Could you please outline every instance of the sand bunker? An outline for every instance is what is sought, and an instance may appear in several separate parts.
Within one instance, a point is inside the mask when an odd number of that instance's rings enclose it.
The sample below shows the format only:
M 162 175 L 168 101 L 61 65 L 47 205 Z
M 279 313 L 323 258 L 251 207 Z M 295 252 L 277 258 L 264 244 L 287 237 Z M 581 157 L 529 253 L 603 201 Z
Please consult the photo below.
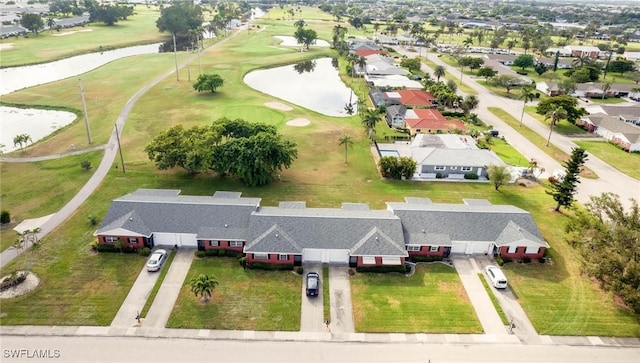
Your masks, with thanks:
M 52 36 L 65 36 L 80 32 L 90 32 L 94 30 L 92 29 L 83 29 L 81 30 L 64 32 L 60 33 L 52 34 Z
M 286 122 L 286 125 L 290 126 L 299 127 L 303 127 L 308 125 L 311 123 L 310 120 L 303 118 L 296 118 Z
M 279 102 L 266 102 L 264 105 L 271 108 L 283 111 L 289 111 L 293 110 L 290 106 L 283 104 Z
M 13 43 L 6 43 L 4 44 L 0 44 L 0 51 L 3 50 L 7 50 L 13 48 Z

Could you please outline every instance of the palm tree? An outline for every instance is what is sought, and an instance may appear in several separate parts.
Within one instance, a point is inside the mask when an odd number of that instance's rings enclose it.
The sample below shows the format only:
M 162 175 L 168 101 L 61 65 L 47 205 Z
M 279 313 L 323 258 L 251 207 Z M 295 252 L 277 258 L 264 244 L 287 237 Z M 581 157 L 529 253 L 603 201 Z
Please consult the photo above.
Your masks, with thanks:
M 366 105 L 366 101 L 362 98 L 358 98 L 357 103 L 357 109 L 358 113 L 362 118 L 363 113 L 367 110 Z
M 437 65 L 434 69 L 434 75 L 437 79 L 437 82 L 439 82 L 439 79 L 445 75 L 445 69 L 443 66 L 439 65 Z
M 55 20 L 51 17 L 48 17 L 46 20 L 46 24 L 50 31 L 51 32 L 52 32 L 56 24 Z
M 604 100 L 607 93 L 611 88 L 611 83 L 607 82 L 606 82 L 604 83 L 603 83 L 601 88 L 603 92 L 602 97 L 603 101 Z
M 367 59 L 363 56 L 360 56 L 357 60 L 357 62 L 356 63 L 361 70 L 363 75 L 363 77 L 366 72 Z
M 465 115 L 465 119 L 468 119 L 468 116 L 471 110 L 475 109 L 478 105 L 479 101 L 477 97 L 473 95 L 467 95 L 463 100 L 460 105 Z
M 354 78 L 355 76 L 355 66 L 358 61 L 359 61 L 359 57 L 357 54 L 353 53 L 349 53 L 346 58 L 351 68 L 351 77 Z
M 522 126 L 523 118 L 525 112 L 525 108 L 527 103 L 534 100 L 535 98 L 535 94 L 533 88 L 530 86 L 523 86 L 521 90 L 519 99 L 520 98 L 524 102 L 520 121 L 520 127 Z
M 473 44 L 473 38 L 470 36 L 468 36 L 463 42 L 464 46 L 468 48 L 469 46 Z
M 550 129 L 546 145 L 548 147 L 550 142 L 550 138 L 552 133 L 553 127 L 558 121 L 567 117 L 567 113 L 565 109 L 559 106 L 554 110 L 548 112 L 545 116 L 545 121 L 550 119 Z
M 517 42 L 516 40 L 511 40 L 507 41 L 507 46 L 509 53 L 510 55 L 511 53 L 511 49 L 514 48 Z
M 368 133 L 368 137 L 371 139 L 374 132 L 376 124 L 381 120 L 380 114 L 377 109 L 370 109 L 365 111 L 362 115 L 362 123 L 367 129 Z
M 218 285 L 218 281 L 216 279 L 213 275 L 209 276 L 210 275 L 201 274 L 198 276 L 190 280 L 191 291 L 193 292 L 196 297 L 201 296 L 202 303 L 207 303 L 209 300 L 216 285 Z
M 27 134 L 19 134 L 21 135 L 16 135 L 13 140 L 14 144 L 14 146 L 18 146 L 19 145 L 20 150 L 22 150 L 27 146 L 29 142 L 32 142 L 32 138 Z
M 349 147 L 352 147 L 353 143 L 354 143 L 351 136 L 344 134 L 339 138 L 339 144 L 340 146 L 344 145 L 345 157 L 345 164 L 349 163 L 348 162 L 347 156 Z

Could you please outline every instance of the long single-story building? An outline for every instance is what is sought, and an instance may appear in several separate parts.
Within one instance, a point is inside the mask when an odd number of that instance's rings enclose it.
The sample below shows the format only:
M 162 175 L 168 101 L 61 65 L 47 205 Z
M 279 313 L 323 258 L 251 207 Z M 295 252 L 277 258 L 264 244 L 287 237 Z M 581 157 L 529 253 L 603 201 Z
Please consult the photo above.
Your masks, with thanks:
M 430 255 L 448 257 L 450 253 L 474 254 L 481 253 L 513 258 L 541 258 L 547 247 L 530 213 L 513 206 L 493 205 L 485 200 L 465 200 L 463 204 L 436 204 L 425 198 L 407 198 L 405 203 L 387 203 L 387 210 L 371 210 L 366 203 L 343 203 L 342 208 L 308 208 L 304 202 L 281 202 L 278 207 L 260 206 L 260 198 L 246 198 L 235 192 L 217 192 L 212 196 L 182 196 L 179 190 L 159 190 L 141 189 L 114 200 L 96 234 L 100 245 L 118 244 L 135 249 L 160 245 L 196 248 L 200 250 L 219 249 L 244 253 L 248 264 L 259 263 L 299 265 L 303 262 L 316 262 L 340 264 L 362 267 L 402 265 L 411 255 Z

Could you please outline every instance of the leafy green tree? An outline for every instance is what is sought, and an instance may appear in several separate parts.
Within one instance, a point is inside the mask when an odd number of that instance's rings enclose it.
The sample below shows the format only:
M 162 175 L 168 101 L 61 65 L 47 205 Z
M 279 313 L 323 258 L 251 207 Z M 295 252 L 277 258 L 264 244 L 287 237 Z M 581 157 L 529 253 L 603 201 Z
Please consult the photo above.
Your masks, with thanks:
M 617 59 L 611 61 L 607 68 L 607 71 L 613 72 L 617 72 L 621 75 L 626 72 L 629 72 L 634 71 L 635 67 L 635 62 L 634 62 L 630 60 L 621 59 Z
M 561 80 L 558 84 L 558 88 L 563 94 L 568 95 L 569 95 L 575 92 L 577 88 L 576 83 L 574 82 L 570 79 L 563 79 L 565 80 Z
M 212 275 L 200 274 L 200 275 L 190 280 L 189 283 L 192 291 L 196 297 L 200 296 L 203 303 L 207 303 L 210 299 L 213 292 L 215 288 L 219 283 L 216 278 Z
M 295 22 L 294 21 L 294 26 L 299 29 L 304 27 L 307 23 L 302 19 L 300 19 Z
M 463 111 L 465 115 L 465 119 L 468 119 L 469 114 L 471 110 L 475 109 L 478 105 L 479 103 L 479 99 L 474 95 L 469 95 L 464 98 L 460 104 L 460 107 Z
M 156 20 L 156 25 L 160 32 L 170 32 L 173 36 L 182 35 L 187 35 L 190 29 L 196 29 L 203 24 L 202 10 L 199 5 L 195 5 L 191 2 L 186 1 L 184 2 L 177 2 L 169 6 L 162 9 L 160 17 Z
M 544 63 L 536 63 L 534 67 L 535 72 L 540 76 L 545 73 L 547 72 L 548 68 Z
M 434 69 L 434 75 L 436 78 L 436 82 L 440 82 L 440 78 L 445 76 L 445 68 L 441 65 L 437 65 Z
M 560 181 L 556 181 L 552 183 L 547 193 L 550 194 L 557 203 L 555 210 L 557 213 L 561 207 L 570 207 L 574 201 L 574 196 L 577 191 L 577 184 L 580 183 L 579 176 L 583 166 L 587 159 L 587 155 L 585 150 L 579 147 L 574 147 L 572 150 L 570 159 L 565 162 L 565 174 Z
M 505 88 L 508 95 L 510 92 L 510 90 L 520 85 L 521 80 L 517 77 L 509 75 L 498 75 L 500 76 L 493 77 L 490 82 L 494 85 Z
M 550 110 L 545 116 L 545 120 L 550 120 L 550 129 L 546 145 L 548 147 L 550 143 L 550 139 L 554 125 L 555 125 L 561 120 L 566 118 L 567 117 L 567 113 L 562 107 L 558 106 L 555 110 Z
M 601 88 L 603 92 L 602 95 L 602 99 L 604 100 L 608 91 L 611 89 L 611 84 L 612 83 L 606 82 L 602 84 Z
M 19 146 L 20 150 L 22 150 L 27 146 L 29 142 L 32 142 L 32 138 L 27 134 L 21 134 L 17 135 L 13 138 L 14 146 Z
M 481 67 L 477 72 L 477 76 L 482 77 L 483 77 L 487 80 L 492 77 L 493 77 L 498 73 L 492 67 L 484 66 L 486 67 Z
M 411 72 L 419 71 L 421 67 L 421 62 L 419 58 L 406 58 L 402 60 L 401 59 L 400 65 L 409 69 L 410 73 Z
M 193 85 L 193 88 L 199 92 L 208 91 L 214 93 L 218 88 L 223 87 L 224 81 L 220 75 L 216 74 L 201 74 Z
M 524 103 L 523 106 L 520 122 L 520 126 L 522 126 L 523 117 L 525 112 L 525 108 L 527 103 L 534 100 L 535 98 L 535 93 L 533 87 L 529 86 L 524 86 L 521 90 L 520 95 L 520 99 L 522 99 Z
M 385 156 L 380 158 L 379 165 L 380 170 L 383 177 L 395 179 L 399 180 L 403 178 L 407 180 L 411 179 L 416 170 L 417 163 L 413 159 L 406 157 Z
M 558 95 L 560 96 L 547 97 L 539 102 L 536 108 L 536 113 L 543 115 L 547 115 L 550 111 L 554 111 L 558 107 L 562 107 L 566 112 L 566 120 L 573 124 L 583 115 L 586 114 L 586 109 L 577 107 L 578 103 L 576 99 L 568 95 Z
M 347 155 L 348 157 L 348 148 L 352 147 L 353 143 L 354 143 L 351 136 L 344 134 L 339 138 L 339 144 L 340 146 L 344 146 L 345 158 L 345 164 L 349 163 L 348 162 Z
M 299 28 L 295 31 L 294 36 L 298 43 L 304 45 L 306 49 L 310 49 L 310 45 L 315 44 L 317 37 L 317 33 L 315 30 L 307 28 Z
M 381 121 L 381 116 L 377 109 L 370 109 L 363 112 L 361 119 L 362 124 L 367 130 L 368 136 L 371 140 L 373 134 L 375 131 L 375 127 L 377 123 Z
M 507 167 L 502 165 L 490 165 L 488 168 L 488 178 L 493 184 L 496 191 L 499 191 L 499 188 L 510 180 L 510 173 Z
M 513 61 L 513 65 L 519 67 L 523 70 L 525 70 L 525 68 L 532 67 L 534 66 L 535 62 L 533 55 L 529 54 L 523 54 L 519 56 Z
M 90 13 L 90 22 L 102 22 L 109 26 L 113 25 L 120 20 L 126 20 L 128 16 L 133 15 L 133 7 L 128 6 L 102 5 L 91 8 L 89 11 Z
M 39 14 L 31 13 L 23 13 L 20 22 L 23 27 L 37 35 L 40 30 L 44 28 L 44 22 Z
M 636 200 L 632 200 L 631 210 L 625 210 L 617 195 L 610 193 L 604 193 L 599 196 L 591 196 L 589 202 L 585 204 L 585 209 L 577 208 L 566 227 L 566 239 L 580 252 L 583 270 L 586 274 L 595 278 L 604 289 L 612 291 L 620 297 L 625 304 L 633 310 L 636 314 L 640 314 L 640 241 L 638 237 L 640 233 L 640 209 Z

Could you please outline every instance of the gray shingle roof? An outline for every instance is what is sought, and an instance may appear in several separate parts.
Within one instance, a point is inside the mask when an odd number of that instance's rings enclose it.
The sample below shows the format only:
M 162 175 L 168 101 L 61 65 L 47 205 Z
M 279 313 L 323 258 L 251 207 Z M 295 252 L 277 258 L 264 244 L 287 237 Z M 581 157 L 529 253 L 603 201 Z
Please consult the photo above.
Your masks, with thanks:
M 538 240 L 544 241 L 531 214 L 515 206 L 503 205 L 451 204 L 434 204 L 398 203 L 387 203 L 389 209 L 402 220 L 403 229 L 405 234 L 405 244 L 423 244 L 420 234 L 432 234 L 442 242 L 442 235 L 448 236 L 451 241 L 496 241 L 502 234 L 509 223 L 514 223 L 520 227 Z M 502 240 L 500 243 L 507 244 L 510 240 Z M 431 245 L 434 243 L 429 242 L 424 244 Z M 505 234 L 504 239 L 510 236 Z
M 300 253 L 296 248 L 290 247 L 278 240 L 264 238 L 265 232 L 272 230 L 276 225 L 281 234 L 288 236 L 299 248 L 322 249 L 342 249 L 351 250 L 357 245 L 360 253 L 376 252 L 376 255 L 397 256 L 407 256 L 403 243 L 402 226 L 400 220 L 389 211 L 381 210 L 362 210 L 319 208 L 297 209 L 290 209 L 271 207 L 263 207 L 252 214 L 250 219 L 248 243 L 245 251 L 254 251 L 275 250 L 279 248 L 289 248 L 288 250 L 276 251 L 283 253 Z M 374 242 L 377 235 L 377 244 L 367 239 L 372 237 Z M 376 231 L 373 235 L 372 230 Z
M 481 149 L 444 149 L 436 148 L 429 153 L 421 160 L 416 159 L 420 165 L 432 165 L 455 166 L 480 167 L 485 167 L 491 165 L 505 165 L 504 163 L 493 151 Z
M 512 221 L 510 221 L 499 236 L 495 241 L 497 246 L 523 246 L 530 247 L 528 246 L 541 247 L 548 247 L 545 241 L 522 228 Z
M 197 196 L 179 196 L 174 191 L 160 190 L 154 193 L 144 189 L 124 196 L 113 201 L 97 233 L 101 235 L 117 228 L 121 228 L 148 236 L 151 232 L 184 233 L 198 233 L 211 234 L 214 230 L 227 227 L 238 228 L 246 228 L 251 212 L 259 207 L 260 198 L 228 198 Z M 209 230 L 201 230 L 201 227 L 209 227 Z M 210 234 L 211 238 L 216 237 Z
M 274 225 L 245 246 L 245 252 L 282 253 L 289 253 L 300 254 L 302 253 L 302 249 L 288 233 L 276 224 Z

